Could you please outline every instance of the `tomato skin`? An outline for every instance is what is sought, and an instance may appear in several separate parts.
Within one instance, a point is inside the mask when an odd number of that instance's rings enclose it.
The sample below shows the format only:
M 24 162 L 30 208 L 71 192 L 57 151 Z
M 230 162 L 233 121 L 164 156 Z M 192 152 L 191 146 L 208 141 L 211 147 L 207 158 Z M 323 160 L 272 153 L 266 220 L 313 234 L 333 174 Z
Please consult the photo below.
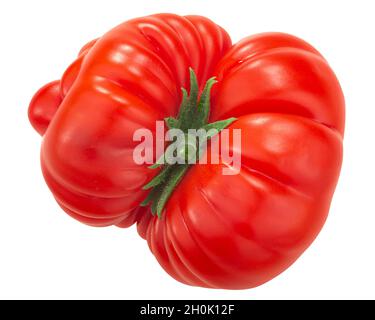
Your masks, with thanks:
M 239 118 L 228 129 L 242 129 L 241 174 L 232 176 L 221 175 L 224 164 L 214 165 L 194 165 L 175 190 L 167 204 L 162 218 L 141 218 L 138 231 L 148 242 L 150 248 L 162 266 L 172 277 L 186 284 L 211 288 L 241 289 L 255 287 L 273 278 L 292 264 L 314 240 L 326 220 L 331 200 L 339 175 L 342 159 L 342 140 L 344 129 L 344 100 L 340 86 L 334 74 L 322 56 L 313 48 L 302 40 L 286 34 L 270 33 L 247 38 L 232 47 L 220 62 L 215 72 L 219 81 L 214 90 L 212 98 L 211 122 L 234 116 Z
M 48 127 L 61 103 L 76 79 L 81 67 L 81 65 L 85 57 L 97 40 L 96 38 L 82 47 L 77 58 L 67 69 L 60 80 L 53 81 L 40 88 L 34 95 L 29 105 L 28 114 L 30 122 L 34 128 L 40 135 L 44 135 Z
M 242 167 L 240 175 L 228 176 L 222 175 L 223 165 L 194 165 L 174 192 L 167 205 L 162 219 L 153 218 L 150 222 L 146 234 L 149 246 L 161 264 L 169 273 L 180 281 L 194 285 L 215 288 L 242 289 L 257 286 L 271 279 L 293 263 L 315 238 L 325 221 L 340 169 L 342 153 L 341 136 L 337 133 L 323 125 L 314 123 L 301 116 L 267 113 L 242 116 L 229 129 L 242 129 Z
M 205 17 L 159 14 L 125 22 L 84 46 L 76 59 L 59 80 L 45 86 L 34 96 L 29 109 L 29 117 L 33 126 L 43 136 L 41 163 L 45 180 L 62 209 L 74 218 L 88 225 L 128 227 L 136 222 L 139 235 L 145 239 L 159 263 L 173 277 L 184 284 L 212 288 L 239 289 L 255 287 L 273 278 L 292 264 L 314 240 L 324 224 L 341 168 L 345 114 L 344 99 L 339 83 L 327 62 L 318 51 L 301 39 L 283 33 L 265 33 L 246 38 L 232 46 L 228 33 Z M 138 206 L 148 193 L 141 188 L 159 172 L 134 163 L 132 153 L 138 142 L 132 141 L 135 129 L 147 128 L 154 132 L 155 121 L 177 114 L 181 98 L 181 87 L 189 88 L 188 67 L 195 69 L 200 86 L 213 75 L 219 80 L 212 90 L 210 121 L 215 121 L 233 117 L 239 118 L 228 129 L 241 129 L 241 173 L 233 176 L 222 175 L 222 168 L 228 165 L 222 158 L 220 164 L 196 165 L 191 167 L 168 201 L 161 218 L 153 217 L 148 209 Z M 230 152 L 236 148 L 230 144 Z
M 183 17 L 171 14 L 160 14 L 128 21 L 111 30 L 102 37 L 89 43 L 82 48 L 77 58 L 65 72 L 59 84 L 61 101 L 53 105 L 57 111 L 52 121 L 50 116 L 40 132 L 44 136 L 41 154 L 42 169 L 46 181 L 60 206 L 70 215 L 84 223 L 95 226 L 105 226 L 115 224 L 127 227 L 139 205 L 148 193 L 141 188 L 157 171 L 148 170 L 147 165 L 139 166 L 133 162 L 133 150 L 138 142 L 133 142 L 133 132 L 139 128 L 147 128 L 154 132 L 156 121 L 177 113 L 181 97 L 181 87 L 189 87 L 188 74 L 190 66 L 196 71 L 199 83 L 203 84 L 211 76 L 218 62 L 231 45 L 231 40 L 225 31 L 207 18 L 195 16 Z M 33 110 L 46 108 L 36 97 L 30 104 L 30 119 L 35 128 L 39 126 L 39 120 Z
M 232 47 L 228 54 L 223 58 L 215 71 L 219 82 L 215 89 L 211 117 L 213 121 L 228 116 L 239 116 L 259 112 L 278 112 L 299 115 L 313 119 L 337 130 L 343 135 L 345 118 L 344 99 L 338 80 L 325 59 L 312 47 L 302 40 L 290 35 L 279 33 L 264 33 L 243 39 Z
M 34 96 L 30 104 L 28 112 L 29 119 L 31 123 L 34 128 L 40 135 L 44 134 L 48 127 L 50 122 L 54 116 L 63 98 L 60 93 L 60 82 L 58 79 L 57 81 L 53 81 L 40 88 Z

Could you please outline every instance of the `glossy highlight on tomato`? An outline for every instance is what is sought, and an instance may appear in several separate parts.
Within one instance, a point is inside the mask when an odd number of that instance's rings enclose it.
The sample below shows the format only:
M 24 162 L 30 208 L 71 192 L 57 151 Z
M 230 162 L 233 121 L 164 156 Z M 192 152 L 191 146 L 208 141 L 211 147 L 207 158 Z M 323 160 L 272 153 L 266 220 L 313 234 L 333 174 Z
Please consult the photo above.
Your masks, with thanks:
M 308 43 L 294 36 L 282 33 L 265 33 L 247 37 L 233 45 L 227 31 L 203 16 L 180 16 L 172 14 L 157 14 L 127 21 L 85 45 L 60 79 L 44 86 L 34 95 L 29 108 L 29 119 L 36 131 L 42 135 L 41 164 L 44 177 L 58 204 L 72 217 L 88 225 L 128 227 L 136 223 L 139 235 L 145 239 L 160 265 L 175 279 L 185 284 L 210 288 L 241 289 L 255 287 L 271 279 L 289 267 L 313 241 L 325 222 L 341 168 L 345 114 L 344 97 L 336 76 L 322 55 Z M 231 165 L 220 159 L 220 164 L 197 164 L 190 167 L 169 198 L 160 217 L 152 214 L 150 208 L 139 206 L 149 192 L 142 187 L 160 172 L 134 162 L 133 151 L 138 142 L 132 140 L 135 130 L 145 128 L 154 131 L 156 121 L 177 116 L 182 97 L 181 88 L 189 88 L 189 68 L 194 70 L 201 91 L 209 78 L 216 76 L 217 83 L 212 87 L 209 123 L 233 117 L 237 119 L 227 129 L 241 129 L 241 172 L 237 175 L 222 175 L 222 168 Z M 239 152 L 229 144 L 230 152 Z

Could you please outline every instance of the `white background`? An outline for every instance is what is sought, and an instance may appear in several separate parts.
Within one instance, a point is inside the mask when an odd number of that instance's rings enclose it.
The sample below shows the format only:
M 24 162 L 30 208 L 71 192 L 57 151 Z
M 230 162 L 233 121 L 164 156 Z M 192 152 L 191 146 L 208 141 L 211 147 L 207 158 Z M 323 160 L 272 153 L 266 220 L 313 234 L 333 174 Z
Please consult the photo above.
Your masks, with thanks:
M 375 298 L 375 115 L 375 6 L 374 1 L 217 1 L 185 0 L 153 1 L 37 1 L 0 1 L 0 259 L 0 298 L 43 298 L 196 299 L 204 299 Z M 303 38 L 318 48 L 328 60 L 338 76 L 346 97 L 347 111 L 344 164 L 327 223 L 314 243 L 293 266 L 275 279 L 258 288 L 239 291 L 211 290 L 185 286 L 172 279 L 163 271 L 149 251 L 146 243 L 137 235 L 134 227 L 124 230 L 113 227 L 100 229 L 88 227 L 75 221 L 64 214 L 54 201 L 43 180 L 39 165 L 40 138 L 28 123 L 27 109 L 30 98 L 41 85 L 60 76 L 64 69 L 74 58 L 81 45 L 127 19 L 159 12 L 206 15 L 225 28 L 235 41 L 250 34 L 266 31 L 281 31 L 291 33 Z

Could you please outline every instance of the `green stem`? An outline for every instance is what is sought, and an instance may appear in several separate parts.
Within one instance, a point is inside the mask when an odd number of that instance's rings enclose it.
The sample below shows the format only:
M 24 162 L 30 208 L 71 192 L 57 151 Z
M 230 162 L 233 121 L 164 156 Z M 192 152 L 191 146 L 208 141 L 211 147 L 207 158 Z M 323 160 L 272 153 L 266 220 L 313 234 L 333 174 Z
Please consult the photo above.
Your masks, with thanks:
M 196 163 L 199 160 L 200 150 L 196 137 L 194 146 L 194 140 L 187 130 L 192 129 L 198 130 L 202 129 L 207 131 L 207 135 L 205 135 L 205 140 L 209 139 L 236 120 L 236 118 L 231 118 L 212 123 L 208 123 L 210 108 L 210 94 L 212 86 L 216 83 L 215 78 L 211 78 L 207 81 L 199 99 L 199 88 L 196 76 L 193 70 L 190 67 L 190 94 L 182 87 L 182 100 L 177 118 L 172 117 L 164 118 L 169 129 L 180 129 L 184 135 L 184 145 L 177 145 L 175 151 L 173 143 L 169 146 L 163 155 L 158 159 L 156 163 L 148 168 L 153 169 L 163 166 L 162 170 L 150 181 L 142 188 L 146 190 L 151 189 L 147 197 L 141 204 L 141 206 L 146 206 L 150 205 L 152 214 L 157 214 L 160 218 L 167 202 L 180 181 L 181 181 L 189 168 L 193 164 L 187 163 L 180 163 L 170 164 L 170 160 L 175 156 L 182 155 L 185 160 L 195 159 Z M 196 153 L 193 157 L 190 153 L 193 149 Z

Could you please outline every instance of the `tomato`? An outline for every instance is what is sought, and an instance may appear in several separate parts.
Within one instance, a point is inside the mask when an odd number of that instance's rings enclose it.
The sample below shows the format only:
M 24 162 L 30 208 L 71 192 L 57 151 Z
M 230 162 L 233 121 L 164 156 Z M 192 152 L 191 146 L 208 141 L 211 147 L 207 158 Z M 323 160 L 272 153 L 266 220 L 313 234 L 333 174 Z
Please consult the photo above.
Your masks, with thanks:
M 171 14 L 160 14 L 131 20 L 120 25 L 86 45 L 59 81 L 52 82 L 37 92 L 29 106 L 29 118 L 35 129 L 42 135 L 41 164 L 45 179 L 55 198 L 64 211 L 81 222 L 94 226 L 116 225 L 126 227 L 136 223 L 140 235 L 146 239 L 152 252 L 162 267 L 178 281 L 191 285 L 213 288 L 242 289 L 257 286 L 273 278 L 292 264 L 314 240 L 325 222 L 341 168 L 345 113 L 342 90 L 331 68 L 319 52 L 301 39 L 283 33 L 266 33 L 248 37 L 233 45 L 227 32 L 209 19 L 199 16 L 179 16 Z M 190 68 L 194 70 L 201 93 L 209 77 L 216 76 L 217 81 L 211 92 L 209 123 L 236 118 L 226 129 L 241 129 L 241 172 L 235 175 L 222 175 L 222 168 L 231 166 L 222 157 L 217 164 L 194 164 L 188 168 L 156 215 L 151 210 L 152 206 L 139 206 L 150 193 L 143 187 L 162 172 L 161 168 L 154 169 L 133 162 L 133 151 L 139 142 L 132 140 L 136 129 L 146 128 L 155 133 L 155 121 L 178 116 L 182 98 L 181 87 L 192 89 Z M 230 153 L 239 152 L 232 142 L 227 148 Z

